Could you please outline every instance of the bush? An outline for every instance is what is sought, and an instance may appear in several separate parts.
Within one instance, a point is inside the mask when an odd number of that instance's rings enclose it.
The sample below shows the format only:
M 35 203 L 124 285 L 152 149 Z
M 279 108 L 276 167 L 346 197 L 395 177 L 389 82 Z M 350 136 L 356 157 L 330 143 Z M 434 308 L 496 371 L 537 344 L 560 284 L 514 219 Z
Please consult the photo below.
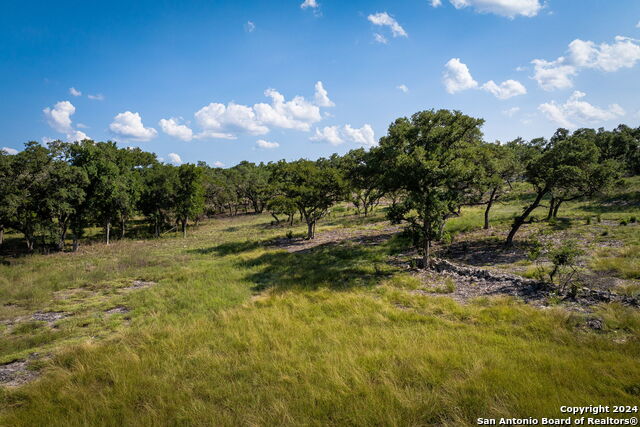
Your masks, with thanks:
M 635 216 L 632 216 L 631 218 L 630 216 L 629 223 L 635 223 L 637 222 L 637 218 Z
M 627 221 L 625 220 L 621 220 L 620 223 L 621 226 L 625 226 L 627 225 Z

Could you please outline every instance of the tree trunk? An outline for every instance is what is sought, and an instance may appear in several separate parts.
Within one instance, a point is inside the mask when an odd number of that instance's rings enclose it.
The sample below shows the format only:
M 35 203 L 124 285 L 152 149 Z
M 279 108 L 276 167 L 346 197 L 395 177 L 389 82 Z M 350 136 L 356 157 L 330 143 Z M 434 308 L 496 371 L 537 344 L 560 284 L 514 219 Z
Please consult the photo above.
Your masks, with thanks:
M 159 222 L 159 220 L 156 216 L 154 223 L 154 234 L 157 239 L 160 235 Z
M 65 246 L 65 242 L 67 233 L 67 223 L 63 224 L 63 225 L 59 241 L 58 245 L 58 249 L 59 251 L 63 251 Z
M 110 237 L 111 225 L 110 220 L 107 220 L 105 224 L 105 231 L 106 241 L 106 245 L 109 245 L 110 243 Z
M 562 199 L 558 199 L 555 204 L 553 211 L 553 217 L 554 219 L 558 217 L 557 216 L 560 206 L 563 202 L 563 200 Z
M 553 196 L 550 200 L 549 209 L 548 213 L 547 220 L 551 220 L 554 216 L 554 212 L 556 203 L 556 198 L 554 197 Z
M 27 248 L 29 252 L 33 252 L 34 248 L 34 238 L 29 236 L 25 236 Z
M 310 240 L 314 238 L 315 226 L 315 222 L 311 220 L 307 220 L 308 230 L 307 236 L 307 240 Z
M 490 210 L 495 199 L 495 195 L 497 191 L 497 187 L 492 190 L 492 191 L 489 199 L 484 213 L 484 224 L 483 229 L 487 230 L 488 229 L 490 228 Z
M 515 219 L 506 241 L 505 244 L 507 247 L 512 246 L 513 242 L 513 238 L 519 229 L 524 223 L 529 214 L 539 206 L 540 202 L 544 196 L 547 192 L 546 188 L 545 190 L 538 191 L 536 198 L 532 204 L 523 212 L 523 214 Z
M 188 218 L 183 218 L 185 219 L 181 220 L 182 228 L 183 237 L 186 238 L 187 234 L 187 226 Z
M 126 231 L 126 219 L 122 218 L 124 219 L 121 219 L 121 239 L 124 239 Z
M 79 240 L 76 234 L 74 233 L 73 237 L 72 250 L 73 252 L 77 252 L 79 248 Z
M 0 245 L 2 245 L 4 240 L 4 226 L 0 226 Z
M 271 216 L 275 219 L 276 223 L 276 225 L 279 225 L 280 224 L 280 220 L 279 219 L 275 213 L 271 212 Z
M 293 226 L 295 217 L 296 216 L 292 213 L 290 214 L 289 215 L 288 221 L 290 226 Z

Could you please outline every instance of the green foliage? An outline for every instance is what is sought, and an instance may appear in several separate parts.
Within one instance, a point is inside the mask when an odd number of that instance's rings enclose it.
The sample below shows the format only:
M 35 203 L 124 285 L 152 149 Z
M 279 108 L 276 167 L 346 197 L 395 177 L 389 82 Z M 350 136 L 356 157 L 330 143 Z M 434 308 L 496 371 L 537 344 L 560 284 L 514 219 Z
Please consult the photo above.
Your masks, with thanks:
M 436 112 L 432 110 L 416 113 L 410 118 L 398 118 L 389 128 L 387 136 L 381 138 L 379 151 L 384 163 L 385 184 L 388 188 L 403 191 L 405 195 L 404 199 L 389 209 L 388 216 L 393 222 L 407 221 L 409 230 L 419 248 L 423 250 L 425 265 L 428 265 L 429 251 L 432 241 L 441 238 L 446 219 L 458 215 L 462 204 L 466 201 L 467 193 L 475 178 L 477 169 L 474 155 L 480 143 L 481 134 L 480 130 L 483 120 L 470 117 L 456 111 L 440 110 Z
M 338 168 L 334 166 L 324 158 L 318 161 L 300 160 L 288 163 L 283 161 L 271 165 L 271 185 L 274 195 L 284 197 L 293 203 L 305 220 L 308 228 L 307 239 L 313 239 L 317 221 L 326 215 L 331 206 L 345 197 L 346 186 Z

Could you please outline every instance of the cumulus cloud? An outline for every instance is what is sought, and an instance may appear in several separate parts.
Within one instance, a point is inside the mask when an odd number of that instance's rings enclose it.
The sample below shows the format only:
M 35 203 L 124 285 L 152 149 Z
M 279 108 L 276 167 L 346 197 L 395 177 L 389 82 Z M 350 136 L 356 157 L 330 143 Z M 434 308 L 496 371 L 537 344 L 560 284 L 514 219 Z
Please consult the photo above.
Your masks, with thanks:
M 328 92 L 324 89 L 322 81 L 318 81 L 315 85 L 315 102 L 317 106 L 324 107 L 331 107 L 335 106 L 335 103 L 331 101 L 328 96 Z
M 255 23 L 251 21 L 247 21 L 247 22 L 245 25 L 245 30 L 250 33 L 252 33 L 255 29 L 256 28 Z
M 406 85 L 402 84 L 396 87 L 397 89 L 405 93 L 407 93 L 409 92 L 409 88 Z
M 318 7 L 319 6 L 316 0 L 304 0 L 304 2 L 299 6 L 303 9 L 310 8 L 314 9 Z
M 94 95 L 90 94 L 86 96 L 92 100 L 94 100 L 101 101 L 105 99 L 103 95 L 101 94 L 96 94 Z
M 526 88 L 519 82 L 514 80 L 508 80 L 498 85 L 492 79 L 482 86 L 482 89 L 494 95 L 499 99 L 503 100 L 508 99 L 515 96 L 527 94 Z
M 327 142 L 330 144 L 335 146 L 343 143 L 344 141 L 340 135 L 340 131 L 338 126 L 327 126 L 321 129 L 316 128 L 314 136 L 310 137 L 310 141 L 323 142 Z
M 77 97 L 82 95 L 82 92 L 78 90 L 73 87 L 72 86 L 69 90 L 69 93 L 73 96 Z
M 368 146 L 372 146 L 376 144 L 374 137 L 374 132 L 370 124 L 366 124 L 360 128 L 353 128 L 348 124 L 344 126 L 343 131 L 347 138 L 348 139 L 359 144 Z
M 18 153 L 18 150 L 12 148 L 6 147 L 2 147 L 0 150 L 1 151 L 2 151 L 9 155 L 14 155 Z
M 75 107 L 68 101 L 60 101 L 52 108 L 47 107 L 43 111 L 49 125 L 58 132 L 63 133 L 67 133 L 72 131 L 72 122 L 71 117 L 76 111 Z
M 438 7 L 442 5 L 442 4 L 441 0 L 431 0 L 431 3 L 432 7 Z
M 457 9 L 471 7 L 478 12 L 483 13 L 491 13 L 513 19 L 517 16 L 532 17 L 536 16 L 543 6 L 539 0 L 450 0 L 450 3 Z M 432 6 L 436 7 L 441 4 L 441 0 L 432 0 Z
M 310 130 L 311 125 L 322 119 L 319 107 L 307 101 L 301 96 L 296 96 L 291 101 L 286 101 L 283 95 L 273 89 L 269 89 L 265 91 L 265 96 L 272 98 L 271 104 L 260 103 L 254 106 L 258 120 L 265 125 L 287 129 L 295 129 L 305 131 Z
M 607 72 L 611 72 L 616 71 L 622 68 L 632 68 L 640 59 L 640 45 L 638 45 L 636 40 L 626 37 L 616 36 L 613 44 L 602 43 L 598 45 L 591 41 L 585 41 L 578 39 L 572 41 L 569 45 L 570 56 L 574 64 L 579 67 L 598 69 Z
M 43 110 L 48 125 L 58 132 L 66 134 L 66 139 L 71 142 L 78 141 L 90 138 L 83 132 L 73 128 L 71 116 L 74 114 L 76 110 L 74 105 L 68 101 L 60 101 L 52 108 L 48 107 Z
M 614 72 L 622 68 L 630 68 L 635 66 L 640 59 L 640 46 L 637 40 L 626 37 L 616 36 L 612 44 L 605 43 L 597 44 L 591 41 L 577 39 L 568 44 L 568 56 L 562 56 L 553 61 L 538 59 L 533 59 L 534 71 L 534 78 L 542 89 L 549 91 L 569 88 L 573 86 L 572 78 L 582 69 L 595 69 L 605 72 Z
M 170 153 L 166 156 L 168 157 L 170 162 L 176 165 L 178 165 L 182 164 L 182 160 L 180 156 L 176 153 Z
M 504 100 L 515 96 L 527 94 L 527 90 L 521 83 L 515 80 L 508 80 L 498 84 L 491 80 L 480 86 L 473 78 L 466 64 L 462 63 L 459 58 L 453 58 L 445 64 L 445 70 L 443 76 L 443 82 L 448 93 L 453 94 L 465 90 L 479 88 L 492 94 L 499 99 Z
M 127 111 L 118 114 L 114 117 L 114 121 L 110 124 L 109 128 L 113 133 L 126 139 L 138 141 L 148 141 L 156 137 L 157 131 L 153 128 L 148 128 L 144 127 L 140 114 Z
M 211 103 L 195 113 L 196 122 L 203 128 L 203 132 L 197 136 L 200 137 L 230 139 L 236 139 L 235 135 L 226 131 L 241 132 L 246 132 L 256 135 L 268 133 L 269 129 L 258 121 L 254 110 L 250 107 L 233 103 L 226 105 L 218 103 Z
M 354 128 L 348 124 L 342 127 L 336 126 L 327 126 L 321 129 L 316 128 L 315 135 L 310 138 L 310 140 L 318 142 L 326 142 L 335 146 L 344 143 L 345 141 L 349 141 L 368 146 L 372 146 L 376 144 L 374 137 L 374 132 L 370 124 L 366 124 L 359 128 Z
M 467 66 L 461 62 L 459 58 L 452 58 L 446 63 L 443 81 L 446 89 L 448 93 L 453 94 L 457 92 L 477 87 L 478 83 L 473 79 Z
M 563 89 L 573 87 L 572 77 L 577 74 L 577 70 L 575 66 L 567 64 L 564 57 L 561 57 L 554 61 L 549 61 L 536 59 L 532 61 L 534 68 L 534 75 L 533 77 L 541 88 L 547 91 L 551 91 L 557 89 Z
M 221 168 L 225 166 L 225 164 L 219 161 L 215 161 L 214 163 L 213 161 L 213 166 L 219 168 Z
M 159 125 L 162 131 L 167 134 L 171 136 L 175 137 L 184 141 L 188 141 L 192 140 L 193 136 L 193 131 L 187 126 L 179 123 L 178 119 L 172 118 L 168 119 L 162 119 L 159 121 Z
M 617 104 L 612 104 L 606 109 L 597 107 L 583 100 L 586 94 L 576 90 L 564 104 L 559 104 L 554 101 L 541 104 L 538 108 L 547 118 L 563 127 L 570 128 L 575 128 L 581 124 L 591 124 L 611 120 L 625 115 L 625 111 Z
M 388 44 L 388 41 L 386 37 L 378 33 L 374 33 L 374 40 L 378 43 L 384 44 Z
M 260 139 L 256 141 L 256 146 L 263 149 L 272 149 L 277 148 L 281 145 L 280 144 L 276 142 L 271 142 L 261 139 Z
M 227 104 L 211 103 L 195 113 L 196 122 L 203 130 L 193 137 L 203 139 L 208 138 L 237 139 L 237 133 L 247 133 L 253 135 L 265 135 L 273 128 L 292 129 L 303 131 L 310 131 L 312 125 L 322 120 L 320 106 L 334 106 L 333 102 L 329 99 L 328 95 L 321 82 L 316 82 L 315 102 L 310 102 L 301 96 L 296 96 L 290 100 L 286 100 L 283 94 L 274 89 L 268 89 L 263 93 L 266 97 L 271 99 L 271 103 L 258 103 L 251 106 L 232 103 Z
M 391 31 L 393 37 L 408 37 L 408 35 L 402 26 L 392 17 L 386 12 L 381 12 L 375 14 L 369 15 L 367 19 L 373 24 L 379 26 L 388 27 Z

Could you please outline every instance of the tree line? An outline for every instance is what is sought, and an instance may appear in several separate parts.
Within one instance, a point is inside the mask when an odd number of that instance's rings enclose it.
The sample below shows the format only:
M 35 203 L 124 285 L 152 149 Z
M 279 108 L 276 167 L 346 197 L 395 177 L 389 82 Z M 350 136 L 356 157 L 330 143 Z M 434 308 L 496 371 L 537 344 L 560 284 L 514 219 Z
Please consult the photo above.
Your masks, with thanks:
M 286 222 L 292 224 L 297 216 L 307 224 L 307 239 L 314 239 L 316 224 L 337 202 L 350 201 L 359 214 L 366 216 L 384 199 L 388 201 L 387 218 L 395 223 L 404 223 L 428 266 L 432 243 L 443 238 L 447 219 L 460 215 L 463 206 L 484 205 L 484 228 L 490 228 L 491 207 L 509 192 L 515 181 L 528 182 L 534 189 L 534 197 L 514 219 L 505 244 L 511 245 L 517 232 L 543 200 L 548 200 L 548 219 L 556 217 L 563 203 L 604 192 L 623 175 L 640 174 L 640 129 L 621 125 L 610 131 L 599 129 L 557 130 L 551 138 L 519 139 L 502 144 L 484 142 L 481 130 L 484 121 L 456 111 L 426 110 L 397 120 L 389 126 L 387 134 L 370 150 L 358 149 L 314 161 L 305 159 L 256 164 L 244 161 L 229 169 L 209 167 L 205 162 L 175 166 L 159 162 L 155 155 L 136 148 L 118 148 L 114 142 L 85 141 L 74 143 L 55 141 L 44 146 L 30 141 L 21 152 L 11 155 L 0 151 L 0 245 L 6 228 L 18 230 L 24 237 L 27 249 L 64 250 L 69 236 L 75 252 L 88 227 L 102 226 L 105 243 L 110 244 L 114 228 L 123 239 L 133 218 L 143 217 L 152 235 L 159 236 L 165 231 L 179 230 L 186 236 L 188 225 L 212 215 L 269 212 L 276 223 Z

